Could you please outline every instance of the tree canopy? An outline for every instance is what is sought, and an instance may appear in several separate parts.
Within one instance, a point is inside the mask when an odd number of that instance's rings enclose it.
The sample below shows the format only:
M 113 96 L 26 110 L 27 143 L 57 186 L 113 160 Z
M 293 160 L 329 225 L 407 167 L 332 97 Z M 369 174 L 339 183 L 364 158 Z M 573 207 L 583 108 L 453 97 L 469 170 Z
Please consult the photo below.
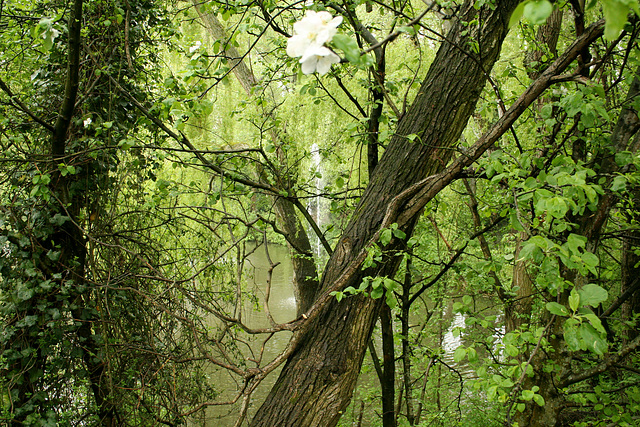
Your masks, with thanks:
M 640 280 L 640 132 L 639 6 L 637 0 L 568 1 L 527 0 L 428 2 L 375 1 L 315 2 L 132 0 L 0 0 L 0 321 L 0 423 L 10 425 L 208 425 L 213 422 L 257 426 L 407 425 L 554 426 L 637 425 L 640 414 L 639 352 Z M 290 280 L 297 307 L 286 320 L 275 314 L 273 284 L 280 273 Z M 264 275 L 258 274 L 256 256 L 265 258 Z

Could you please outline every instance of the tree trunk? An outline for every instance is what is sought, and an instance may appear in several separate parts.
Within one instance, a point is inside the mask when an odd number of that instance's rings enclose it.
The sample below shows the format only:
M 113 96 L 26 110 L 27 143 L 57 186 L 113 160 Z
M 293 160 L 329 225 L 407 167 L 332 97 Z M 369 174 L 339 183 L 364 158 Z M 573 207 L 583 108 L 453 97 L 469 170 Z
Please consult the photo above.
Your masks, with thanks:
M 383 377 L 381 378 L 382 394 L 383 427 L 396 427 L 395 398 L 395 359 L 393 329 L 393 321 L 391 309 L 386 303 L 382 305 L 380 312 L 380 318 L 382 333 L 383 367 Z
M 344 273 L 380 227 L 395 196 L 426 177 L 440 171 L 449 160 L 486 81 L 487 75 L 498 57 L 511 13 L 518 1 L 503 1 L 492 10 L 488 8 L 475 9 L 472 2 L 465 3 L 461 10 L 461 17 L 442 44 L 414 102 L 399 124 L 397 132 L 383 156 L 347 228 L 325 270 L 321 290 L 326 292 Z M 266 400 L 252 421 L 252 426 L 335 426 L 349 402 L 381 302 L 364 296 L 358 296 L 337 301 L 333 298 L 323 307 L 313 323 L 304 328 L 297 347 L 290 357 Z M 380 265 L 362 271 L 356 267 L 344 286 L 359 286 L 365 275 L 394 275 L 400 259 L 388 256 Z M 464 26 L 475 18 L 482 23 L 481 31 L 475 31 L 475 25 Z M 415 217 L 403 227 L 409 236 L 412 232 Z M 479 54 L 469 52 L 470 47 L 477 47 Z M 408 135 L 417 135 L 409 140 Z
M 531 297 L 533 290 L 533 284 L 527 269 L 527 262 L 520 259 L 520 252 L 523 240 L 527 240 L 525 233 L 520 233 L 516 238 L 516 246 L 514 253 L 515 264 L 513 270 L 511 285 L 511 289 L 515 292 L 515 297 L 511 297 L 505 305 L 505 332 L 511 332 L 516 330 L 521 326 L 528 323 L 530 319 L 533 301 Z

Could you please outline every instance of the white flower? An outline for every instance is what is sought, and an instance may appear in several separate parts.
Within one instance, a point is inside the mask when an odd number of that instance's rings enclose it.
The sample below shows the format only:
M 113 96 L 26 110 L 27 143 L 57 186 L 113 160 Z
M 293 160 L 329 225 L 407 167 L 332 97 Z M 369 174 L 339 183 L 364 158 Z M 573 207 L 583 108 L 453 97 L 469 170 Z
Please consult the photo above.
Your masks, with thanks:
M 317 47 L 313 47 L 306 50 L 300 61 L 302 65 L 302 72 L 305 74 L 310 74 L 317 71 L 319 74 L 324 75 L 330 70 L 332 64 L 340 62 L 340 57 L 324 46 Z
M 83 122 L 84 127 L 86 128 L 92 123 L 92 119 L 90 117 L 86 119 Z
M 330 41 L 337 32 L 337 27 L 342 21 L 342 17 L 334 17 L 329 13 L 325 11 L 318 12 L 312 11 L 307 11 L 306 16 L 301 20 L 294 24 L 294 36 L 288 39 L 287 50 L 287 54 L 292 57 L 302 57 L 301 60 L 303 73 L 308 74 L 318 71 L 319 73 L 324 74 L 328 71 L 333 63 L 339 62 L 340 58 L 334 53 L 323 45 Z

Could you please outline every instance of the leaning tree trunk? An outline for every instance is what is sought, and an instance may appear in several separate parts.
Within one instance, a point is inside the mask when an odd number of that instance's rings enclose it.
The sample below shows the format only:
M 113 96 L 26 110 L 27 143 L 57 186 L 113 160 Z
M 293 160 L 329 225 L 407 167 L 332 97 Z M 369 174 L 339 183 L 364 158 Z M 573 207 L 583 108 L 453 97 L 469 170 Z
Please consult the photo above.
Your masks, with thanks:
M 320 293 L 326 292 L 346 272 L 381 225 L 396 196 L 424 178 L 441 170 L 450 158 L 487 79 L 487 75 L 498 57 L 510 16 L 518 1 L 509 0 L 500 3 L 494 10 L 483 8 L 479 11 L 473 8 L 473 2 L 466 2 L 461 11 L 461 16 L 442 44 L 413 104 L 399 123 L 397 133 L 386 150 L 344 234 L 326 267 Z M 290 357 L 266 400 L 252 421 L 252 426 L 335 426 L 350 400 L 381 301 L 361 296 L 327 302 L 311 325 L 306 326 L 295 351 Z M 344 285 L 358 287 L 364 276 L 394 275 L 400 259 L 387 257 L 385 261 L 365 270 L 356 268 Z M 415 222 L 415 216 L 404 228 L 409 236 Z M 478 31 L 475 25 L 464 26 L 475 18 L 482 25 Z M 475 43 L 479 53 L 472 53 L 471 48 Z

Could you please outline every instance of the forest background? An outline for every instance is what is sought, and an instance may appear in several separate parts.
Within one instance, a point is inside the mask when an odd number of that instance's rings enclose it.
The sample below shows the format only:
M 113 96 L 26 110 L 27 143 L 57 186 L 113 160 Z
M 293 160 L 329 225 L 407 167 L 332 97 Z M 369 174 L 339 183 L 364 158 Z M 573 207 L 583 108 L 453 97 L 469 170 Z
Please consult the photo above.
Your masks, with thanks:
M 15 425 L 207 425 L 228 409 L 235 425 L 270 426 L 398 425 L 551 426 L 639 425 L 640 412 L 638 315 L 640 311 L 639 147 L 638 2 L 634 0 L 572 1 L 348 1 L 338 2 L 87 0 L 0 0 L 0 277 L 0 424 Z M 328 12 L 337 28 L 316 49 L 311 61 L 331 59 L 330 70 L 307 74 L 309 63 L 287 55 L 287 40 L 305 29 L 296 23 L 315 12 Z M 269 256 L 284 244 L 289 250 L 297 314 L 275 321 L 270 305 L 272 276 L 285 260 Z M 266 278 L 255 283 L 251 256 L 264 251 L 268 264 Z M 443 343 L 446 332 L 465 336 L 448 359 Z M 221 372 L 234 380 L 233 390 L 219 382 Z M 246 320 L 260 312 L 260 326 Z M 361 370 L 376 374 L 359 381 Z

